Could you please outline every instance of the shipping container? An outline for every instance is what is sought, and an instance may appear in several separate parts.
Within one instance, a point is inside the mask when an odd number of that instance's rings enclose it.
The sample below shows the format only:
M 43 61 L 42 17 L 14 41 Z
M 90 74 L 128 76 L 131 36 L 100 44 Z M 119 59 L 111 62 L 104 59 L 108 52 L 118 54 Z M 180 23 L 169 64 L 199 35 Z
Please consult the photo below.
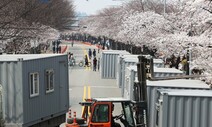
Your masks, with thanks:
M 101 54 L 100 61 L 101 61 L 100 64 L 100 72 L 101 78 L 110 79 L 116 79 L 117 67 L 117 60 L 119 55 L 122 54 L 130 54 L 130 53 L 124 50 L 103 50 Z
M 122 69 L 120 77 L 121 79 L 121 83 L 119 87 L 120 88 L 125 87 L 125 72 L 127 67 L 132 66 L 137 66 L 138 59 L 128 58 L 126 58 L 122 61 L 124 62 L 120 65 L 118 66 L 122 66 Z M 123 90 L 121 92 L 123 97 L 124 89 L 120 89 Z
M 121 88 L 122 92 L 122 96 L 125 98 L 133 100 L 134 96 L 133 98 L 133 90 L 134 82 L 137 81 L 137 66 L 130 66 L 126 68 L 125 71 L 125 76 L 124 83 L 125 85 Z
M 124 69 L 125 70 L 124 77 L 121 79 L 123 79 L 123 83 L 121 89 L 122 87 L 122 96 L 132 99 L 132 88 L 129 87 L 133 87 L 133 85 L 136 78 L 137 80 L 137 66 L 129 66 Z M 154 74 L 153 72 L 154 77 L 158 78 L 161 77 L 171 77 L 176 76 L 183 75 L 185 74 L 181 71 L 174 68 L 160 68 L 154 67 Z M 123 74 L 123 69 L 122 72 Z
M 156 106 L 157 113 L 155 127 L 212 127 L 212 119 L 211 121 L 212 115 L 212 90 L 173 90 L 161 89 L 163 90 L 158 90 L 158 94 L 159 94 L 158 100 Z
M 175 68 L 155 68 L 154 66 L 154 71 L 153 76 L 154 78 L 161 77 L 168 77 L 175 76 L 186 75 L 183 73 L 184 72 Z
M 122 71 L 126 69 L 122 68 L 123 67 L 122 64 L 124 59 L 127 58 L 132 58 L 137 59 L 138 62 L 138 56 L 140 55 L 136 55 L 128 54 L 126 55 L 119 55 L 117 61 L 118 59 L 117 63 L 118 67 L 117 65 L 117 77 L 116 75 L 117 79 L 117 84 L 121 89 L 122 79 L 123 81 L 122 76 L 123 78 L 122 74 Z
M 154 67 L 163 68 L 165 67 L 165 64 L 163 60 L 161 59 L 153 59 Z
M 119 55 L 118 58 L 118 64 L 116 65 L 118 65 L 117 69 L 118 67 L 117 76 L 117 86 L 118 84 L 119 88 L 123 88 L 121 87 L 124 86 L 125 75 L 125 71 L 126 67 L 130 66 L 137 65 L 138 61 L 138 56 L 140 55 Z M 157 77 L 164 77 L 169 76 L 182 75 L 183 73 L 183 72 L 173 68 L 168 69 L 158 68 L 158 69 L 156 68 L 155 71 L 154 75 Z M 153 63 L 154 67 L 158 67 L 164 67 L 164 63 L 163 60 L 159 59 L 153 59 Z
M 199 80 L 193 80 L 181 79 L 177 79 L 175 80 L 171 80 L 155 81 L 151 81 L 147 80 L 147 85 L 148 107 L 149 123 L 150 123 L 149 127 L 155 127 L 154 124 L 156 120 L 156 111 L 155 104 L 157 100 L 157 90 L 161 88 L 172 89 L 210 89 L 210 86 L 203 82 Z M 137 66 L 131 66 L 126 68 L 125 79 L 125 86 L 121 89 L 124 89 L 123 96 L 125 98 L 129 99 L 134 100 L 133 90 L 134 82 L 137 82 Z
M 204 82 L 199 80 L 185 79 L 175 79 L 177 80 L 173 80 L 149 81 L 147 79 L 147 89 L 148 103 L 148 107 L 149 123 L 150 123 L 149 127 L 155 127 L 156 117 L 156 107 L 155 102 L 156 104 L 158 96 L 157 94 L 157 90 L 162 88 L 165 89 L 189 89 L 196 90 L 194 89 L 201 90 L 210 90 L 210 86 L 208 85 Z
M 2 88 L 2 104 L 3 116 L 5 123 L 5 127 L 28 127 L 34 125 L 38 125 L 44 127 L 49 127 L 58 126 L 65 121 L 66 113 L 69 107 L 69 90 L 68 67 L 68 59 L 67 55 L 53 54 L 29 54 L 25 55 L 0 55 L 0 84 Z

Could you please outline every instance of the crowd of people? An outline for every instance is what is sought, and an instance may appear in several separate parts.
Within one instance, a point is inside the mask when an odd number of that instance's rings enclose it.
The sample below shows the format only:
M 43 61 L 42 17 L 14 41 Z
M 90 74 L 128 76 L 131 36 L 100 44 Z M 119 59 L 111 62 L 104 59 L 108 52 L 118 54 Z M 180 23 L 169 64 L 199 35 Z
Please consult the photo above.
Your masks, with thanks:
M 163 59 L 165 62 L 166 67 L 179 69 L 180 70 L 186 73 L 190 72 L 189 71 L 188 68 L 189 70 L 189 58 L 185 56 L 187 55 L 179 56 L 181 55 L 176 56 L 173 54 L 168 58 Z M 192 74 L 200 74 L 204 71 L 203 70 L 195 68 L 194 67 L 191 71 Z
M 173 54 L 172 53 L 171 57 L 165 59 L 165 63 L 168 67 L 173 68 L 180 69 L 178 70 L 186 71 L 187 68 L 186 68 L 188 64 L 185 54 L 181 59 L 181 56 L 177 56 L 177 57 Z
M 96 71 L 98 69 L 99 71 L 99 67 L 100 59 L 97 60 L 96 55 L 96 51 L 94 48 L 93 51 L 90 49 L 88 51 L 89 59 L 92 60 L 93 64 L 92 63 L 93 67 L 93 71 Z M 87 61 L 87 59 L 84 60 Z M 92 58 L 93 55 L 93 60 Z M 97 66 L 98 64 L 98 68 Z
M 90 48 L 88 51 L 88 55 L 86 54 L 84 58 L 84 67 L 90 67 L 92 64 L 93 71 L 97 71 L 98 70 L 99 72 L 100 62 L 100 58 L 97 59 L 96 53 L 96 49 L 93 49 L 93 52 Z M 76 63 L 76 61 L 73 55 L 74 54 L 69 52 L 68 55 L 69 64 L 70 66 L 74 66 Z M 92 62 L 89 62 L 90 61 Z

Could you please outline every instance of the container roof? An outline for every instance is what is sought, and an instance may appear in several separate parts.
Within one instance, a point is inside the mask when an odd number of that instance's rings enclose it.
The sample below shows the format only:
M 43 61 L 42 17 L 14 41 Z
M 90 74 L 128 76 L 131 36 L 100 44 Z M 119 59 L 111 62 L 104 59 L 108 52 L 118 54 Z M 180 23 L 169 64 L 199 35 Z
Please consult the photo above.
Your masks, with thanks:
M 102 53 L 105 54 L 131 54 L 125 50 L 103 50 Z
M 158 73 L 156 72 L 165 73 L 178 73 L 182 74 L 183 72 L 177 69 L 173 68 L 160 68 L 154 67 L 154 72 Z M 133 65 L 131 66 L 129 66 L 128 69 L 131 70 L 137 71 L 137 66 Z M 129 61 L 136 62 L 136 60 L 132 59 L 126 59 L 127 63 Z
M 137 58 L 137 60 L 139 55 L 126 54 L 120 54 L 120 57 L 125 58 Z
M 160 68 L 154 67 L 154 72 L 168 73 L 183 73 L 183 72 L 177 69 L 173 68 Z
M 176 90 L 172 89 L 162 89 L 158 90 L 161 94 L 171 96 L 189 96 L 204 97 L 212 97 L 212 90 L 181 90 L 177 89 L 179 90 L 174 89 Z
M 161 59 L 153 59 L 153 63 L 163 63 L 165 62 Z
M 130 102 L 130 100 L 128 99 L 123 98 L 119 97 L 109 97 L 107 98 L 92 98 L 95 100 L 102 102 Z
M 127 67 L 125 67 L 129 70 L 136 71 L 137 73 L 137 66 L 135 65 L 131 65 Z
M 201 88 L 210 89 L 210 86 L 203 82 L 204 81 L 189 79 L 175 79 L 173 80 L 167 80 L 155 81 L 151 81 L 147 80 L 147 86 L 166 87 L 170 87 L 185 88 Z
M 124 58 L 124 61 L 127 62 L 139 62 L 138 58 L 133 57 L 135 58 L 131 57 L 128 57 Z
M 38 59 L 42 58 L 46 58 L 50 57 L 61 56 L 65 54 L 6 54 L 4 55 L 0 55 L 0 61 L 4 62 L 7 61 L 20 61 L 18 60 L 23 59 L 23 61 L 28 60 Z

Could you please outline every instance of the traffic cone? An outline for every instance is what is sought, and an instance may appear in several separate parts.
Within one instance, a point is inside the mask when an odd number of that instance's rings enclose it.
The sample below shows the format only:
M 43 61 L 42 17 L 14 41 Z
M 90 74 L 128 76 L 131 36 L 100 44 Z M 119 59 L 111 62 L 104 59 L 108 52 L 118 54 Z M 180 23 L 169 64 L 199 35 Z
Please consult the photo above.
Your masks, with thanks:
M 76 118 L 76 112 L 74 112 L 74 118 L 73 123 L 77 123 Z
M 72 124 L 66 124 L 65 127 L 80 127 L 78 123 L 77 124 L 76 116 L 76 112 L 74 112 L 74 116 L 72 117 L 74 117 L 73 122 Z
M 71 108 L 69 108 L 68 117 L 69 118 L 73 117 L 71 115 Z

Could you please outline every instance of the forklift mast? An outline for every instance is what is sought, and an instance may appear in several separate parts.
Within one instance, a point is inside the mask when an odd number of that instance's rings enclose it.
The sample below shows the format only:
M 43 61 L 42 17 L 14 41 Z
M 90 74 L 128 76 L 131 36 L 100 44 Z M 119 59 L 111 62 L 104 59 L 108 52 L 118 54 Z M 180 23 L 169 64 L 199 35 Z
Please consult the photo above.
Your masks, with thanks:
M 138 82 L 135 82 L 134 87 L 134 96 L 135 114 L 136 126 L 139 127 L 148 127 L 147 107 L 147 87 L 146 82 L 147 76 L 149 77 L 151 73 L 150 63 L 153 61 L 151 61 L 144 56 L 138 56 L 139 61 L 137 65 L 138 78 Z

